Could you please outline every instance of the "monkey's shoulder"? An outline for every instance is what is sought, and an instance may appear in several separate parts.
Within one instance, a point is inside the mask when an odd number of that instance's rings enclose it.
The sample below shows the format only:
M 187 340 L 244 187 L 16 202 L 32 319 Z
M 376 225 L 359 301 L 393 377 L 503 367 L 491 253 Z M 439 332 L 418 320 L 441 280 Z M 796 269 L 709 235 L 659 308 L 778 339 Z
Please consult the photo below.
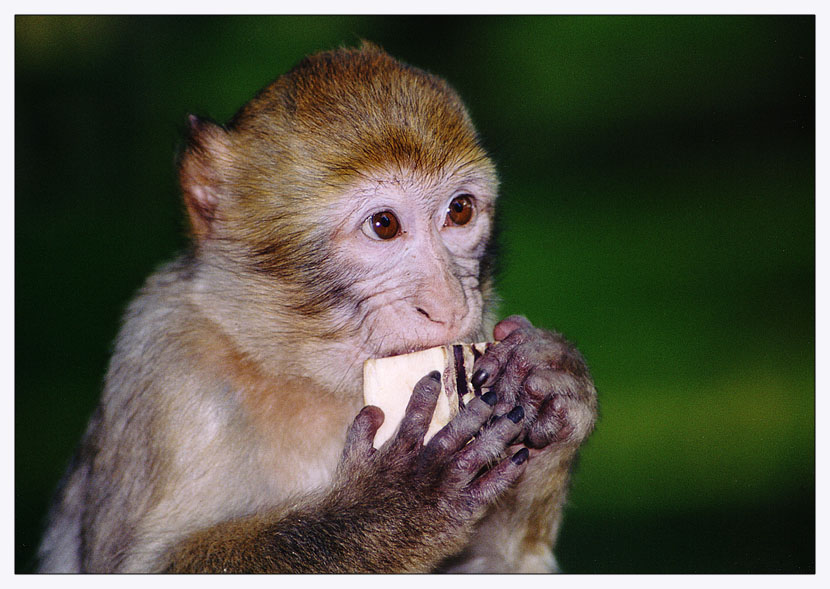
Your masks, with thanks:
M 106 380 L 104 405 L 107 409 L 107 421 L 119 423 L 117 430 L 130 427 L 130 422 L 153 420 L 152 429 L 161 433 L 162 444 L 172 456 L 202 456 L 213 472 L 227 473 L 238 468 L 233 464 L 254 463 L 284 474 L 293 470 L 284 464 L 291 461 L 308 465 L 305 470 L 291 475 L 313 480 L 316 486 L 327 480 L 339 455 L 346 429 L 360 407 L 351 400 L 328 398 L 322 403 L 319 390 L 310 379 L 268 372 L 256 359 L 244 353 L 232 335 L 210 317 L 193 295 L 198 288 L 192 260 L 186 255 L 162 267 L 148 279 L 128 308 Z M 316 440 L 311 440 L 305 431 L 321 432 Z M 307 424 L 303 430 L 292 426 L 296 423 Z

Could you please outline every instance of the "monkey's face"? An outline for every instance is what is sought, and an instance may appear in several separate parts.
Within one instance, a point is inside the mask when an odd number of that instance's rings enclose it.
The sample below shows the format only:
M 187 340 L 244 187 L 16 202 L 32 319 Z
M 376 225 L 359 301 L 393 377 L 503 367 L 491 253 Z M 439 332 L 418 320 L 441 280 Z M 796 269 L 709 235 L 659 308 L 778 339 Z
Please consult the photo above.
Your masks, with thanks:
M 434 176 L 407 170 L 377 174 L 353 187 L 334 212 L 340 220 L 332 239 L 334 261 L 349 268 L 353 278 L 348 295 L 353 304 L 339 309 L 340 320 L 353 326 L 360 345 L 369 356 L 388 356 L 453 342 L 471 340 L 480 328 L 483 310 L 482 280 L 480 262 L 489 241 L 496 186 L 487 170 L 477 173 L 475 166 L 467 166 L 459 172 Z
M 497 186 L 496 172 L 459 97 L 443 80 L 398 62 L 376 48 L 357 51 L 341 51 L 310 57 L 258 94 L 224 128 L 192 117 L 188 145 L 180 165 L 180 176 L 195 239 L 199 272 L 196 296 L 207 314 L 224 329 L 245 352 L 276 374 L 312 375 L 330 390 L 357 391 L 363 360 L 428 348 L 438 345 L 479 339 L 490 289 L 489 264 L 481 265 L 488 245 Z

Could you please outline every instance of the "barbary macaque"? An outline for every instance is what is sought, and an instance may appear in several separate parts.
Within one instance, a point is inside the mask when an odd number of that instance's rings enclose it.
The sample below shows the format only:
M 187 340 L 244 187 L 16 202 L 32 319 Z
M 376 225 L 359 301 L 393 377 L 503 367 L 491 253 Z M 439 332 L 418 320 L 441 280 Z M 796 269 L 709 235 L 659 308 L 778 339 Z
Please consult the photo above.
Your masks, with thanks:
M 106 377 L 101 399 L 58 493 L 39 555 L 42 572 L 542 572 L 556 569 L 552 549 L 560 522 L 572 461 L 596 420 L 596 392 L 580 353 L 558 334 L 539 329 L 518 315 L 495 322 L 490 240 L 497 189 L 497 174 L 458 95 L 440 78 L 397 61 L 376 46 L 365 42 L 360 48 L 335 50 L 308 57 L 261 91 L 224 126 L 192 116 L 178 169 L 193 240 L 189 251 L 151 276 L 127 310 Z M 438 396 L 440 374 L 432 371 L 419 379 L 395 435 L 376 449 L 371 441 L 385 417 L 378 407 L 361 405 L 363 361 L 454 343 L 496 341 L 475 363 L 473 381 L 490 392 L 476 396 L 426 444 L 422 441 Z

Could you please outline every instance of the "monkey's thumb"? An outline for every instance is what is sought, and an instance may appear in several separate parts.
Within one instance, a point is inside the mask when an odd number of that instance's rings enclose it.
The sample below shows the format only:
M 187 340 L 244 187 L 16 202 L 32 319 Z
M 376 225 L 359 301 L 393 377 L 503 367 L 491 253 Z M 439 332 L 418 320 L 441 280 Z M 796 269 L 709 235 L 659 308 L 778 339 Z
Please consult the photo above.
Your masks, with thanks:
M 363 407 L 354 420 L 348 431 L 344 451 L 344 456 L 354 457 L 363 456 L 367 456 L 373 452 L 373 439 L 378 429 L 384 421 L 385 417 L 383 411 L 378 407 L 371 405 Z

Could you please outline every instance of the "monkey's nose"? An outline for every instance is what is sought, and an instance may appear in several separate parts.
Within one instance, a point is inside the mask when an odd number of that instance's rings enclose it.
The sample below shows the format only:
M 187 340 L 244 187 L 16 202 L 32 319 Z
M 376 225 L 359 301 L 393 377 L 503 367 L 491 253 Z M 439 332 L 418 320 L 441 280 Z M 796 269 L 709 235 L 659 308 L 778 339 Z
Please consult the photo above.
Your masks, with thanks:
M 434 327 L 438 327 L 442 330 L 455 330 L 463 320 L 465 314 L 463 309 L 456 305 L 438 306 L 414 305 L 415 311 L 427 319 Z
M 436 319 L 431 316 L 427 311 L 420 307 L 416 307 L 416 311 L 424 316 L 431 321 L 442 324 L 445 322 L 438 319 Z

